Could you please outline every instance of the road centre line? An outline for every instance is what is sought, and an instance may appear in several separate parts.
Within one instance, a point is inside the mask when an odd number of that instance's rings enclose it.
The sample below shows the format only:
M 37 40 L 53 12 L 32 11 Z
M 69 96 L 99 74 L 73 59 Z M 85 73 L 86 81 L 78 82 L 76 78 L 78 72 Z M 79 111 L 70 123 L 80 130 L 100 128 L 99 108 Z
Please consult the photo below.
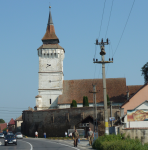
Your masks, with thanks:
M 31 147 L 31 149 L 29 150 L 33 150 L 33 147 L 31 143 L 21 140 L 23 142 L 28 143 Z

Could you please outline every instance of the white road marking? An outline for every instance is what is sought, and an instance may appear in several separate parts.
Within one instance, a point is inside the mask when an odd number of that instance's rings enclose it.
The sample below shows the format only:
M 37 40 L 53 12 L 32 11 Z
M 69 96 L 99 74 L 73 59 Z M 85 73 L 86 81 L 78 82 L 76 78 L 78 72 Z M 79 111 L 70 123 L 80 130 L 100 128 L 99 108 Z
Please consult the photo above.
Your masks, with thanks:
M 54 143 L 66 146 L 77 150 L 81 150 L 75 147 L 70 146 L 65 144 L 54 142 L 48 141 L 44 141 L 47 142 Z
M 0 144 L 1 145 L 2 145 L 1 141 Z
M 33 147 L 31 143 L 21 140 L 23 142 L 28 143 L 31 147 L 31 149 L 29 150 L 33 150 Z
M 48 142 L 58 144 L 66 146 L 77 150 L 81 150 L 75 147 L 70 146 L 65 144 L 55 142 L 51 141 L 53 142 L 49 141 L 45 141 L 43 142 Z M 35 140 L 37 139 L 32 139 Z

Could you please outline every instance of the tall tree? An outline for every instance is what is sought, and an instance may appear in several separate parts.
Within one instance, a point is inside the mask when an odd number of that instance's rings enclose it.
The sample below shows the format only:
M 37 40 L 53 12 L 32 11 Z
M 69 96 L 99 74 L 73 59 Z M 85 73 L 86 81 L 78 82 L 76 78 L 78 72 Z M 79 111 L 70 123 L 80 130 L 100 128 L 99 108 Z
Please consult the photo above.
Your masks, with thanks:
M 6 122 L 2 119 L 0 119 L 0 123 L 4 123 Z
M 107 103 L 108 107 L 110 104 L 110 100 L 108 94 L 107 95 Z
M 141 68 L 142 74 L 144 77 L 145 83 L 148 82 L 148 62 Z

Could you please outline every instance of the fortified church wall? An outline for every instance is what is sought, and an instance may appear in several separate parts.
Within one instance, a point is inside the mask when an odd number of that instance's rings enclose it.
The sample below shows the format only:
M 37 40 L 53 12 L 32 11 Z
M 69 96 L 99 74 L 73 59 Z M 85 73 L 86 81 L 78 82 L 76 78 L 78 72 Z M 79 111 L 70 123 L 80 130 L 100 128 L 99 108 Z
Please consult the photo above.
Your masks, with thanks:
M 28 136 L 34 136 L 35 131 L 38 131 L 39 135 L 39 137 L 43 137 L 43 133 L 46 132 L 47 137 L 64 137 L 65 131 L 68 131 L 68 129 L 81 128 L 80 126 L 79 128 L 79 123 L 85 119 L 86 117 L 90 116 L 93 118 L 94 111 L 93 107 L 83 107 L 81 108 L 76 108 L 58 109 L 54 109 L 35 111 L 28 111 L 30 110 L 23 111 L 22 120 L 23 118 L 22 130 L 23 134 L 27 135 Z M 104 121 L 104 108 L 102 107 L 98 107 L 97 110 L 98 121 L 100 122 Z M 120 114 L 119 107 L 115 106 L 113 106 L 112 110 L 113 118 L 114 116 L 117 120 L 121 115 Z M 110 110 L 108 107 L 108 116 L 110 116 Z

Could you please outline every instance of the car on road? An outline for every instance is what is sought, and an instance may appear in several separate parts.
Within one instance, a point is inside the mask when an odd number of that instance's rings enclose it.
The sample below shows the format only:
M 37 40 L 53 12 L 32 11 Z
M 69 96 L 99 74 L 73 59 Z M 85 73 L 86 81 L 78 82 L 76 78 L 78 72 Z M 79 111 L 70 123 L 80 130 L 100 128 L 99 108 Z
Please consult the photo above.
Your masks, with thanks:
M 0 133 L 0 138 L 4 138 L 4 134 L 2 133 Z
M 12 131 L 10 131 L 6 134 L 9 135 L 14 135 Z
M 9 134 L 11 135 L 6 135 L 6 137 L 4 139 L 4 145 L 7 146 L 9 144 L 13 144 L 17 145 L 17 140 L 15 135 L 13 135 Z
M 3 131 L 4 137 L 7 135 L 7 132 L 5 131 Z
M 20 139 L 18 138 L 23 139 L 23 134 L 20 132 L 16 132 L 15 136 L 16 136 L 17 139 Z

